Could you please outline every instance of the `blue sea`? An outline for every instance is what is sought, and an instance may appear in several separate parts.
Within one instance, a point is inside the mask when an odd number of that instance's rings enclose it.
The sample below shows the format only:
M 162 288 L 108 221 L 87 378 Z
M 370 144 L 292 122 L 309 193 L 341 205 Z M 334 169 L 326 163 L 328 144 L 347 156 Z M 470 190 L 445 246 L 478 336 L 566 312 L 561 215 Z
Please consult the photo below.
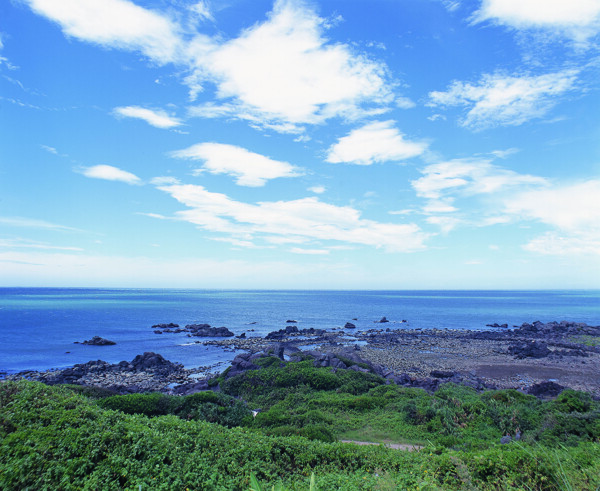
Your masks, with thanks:
M 186 333 L 157 335 L 153 332 L 152 325 L 159 323 L 207 323 L 215 327 L 226 326 L 237 335 L 245 331 L 248 338 L 286 327 L 286 320 L 295 320 L 300 329 L 311 327 L 330 330 L 351 321 L 361 330 L 382 326 L 374 323 L 384 316 L 391 322 L 384 326 L 392 329 L 443 328 L 471 330 L 484 330 L 489 323 L 516 325 L 537 320 L 544 322 L 566 320 L 600 325 L 600 291 L 338 291 L 244 291 L 222 290 L 30 288 L 0 288 L 0 372 L 8 373 L 66 367 L 100 358 L 111 363 L 132 359 L 138 354 L 148 351 L 158 352 L 169 360 L 182 363 L 187 367 L 210 366 L 230 361 L 236 354 L 221 348 L 194 343 L 198 338 L 189 338 Z M 117 342 L 114 346 L 89 346 L 73 343 L 90 339 L 94 334 Z

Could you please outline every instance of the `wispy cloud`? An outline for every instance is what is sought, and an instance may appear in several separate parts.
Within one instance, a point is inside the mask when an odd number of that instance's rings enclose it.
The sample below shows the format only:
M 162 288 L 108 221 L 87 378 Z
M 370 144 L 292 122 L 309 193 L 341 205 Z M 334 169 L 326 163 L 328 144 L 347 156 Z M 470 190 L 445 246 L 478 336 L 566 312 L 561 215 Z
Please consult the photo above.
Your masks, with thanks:
M 423 177 L 411 182 L 418 196 L 435 200 L 459 194 L 469 196 L 480 194 L 485 194 L 497 192 L 508 187 L 516 187 L 526 185 L 547 185 L 547 180 L 537 176 L 522 174 L 493 165 L 488 159 L 457 159 L 426 166 L 422 171 Z
M 189 10 L 194 14 L 201 20 L 205 20 L 214 21 L 214 18 L 207 1 L 201 0 L 190 6 Z
M 160 110 L 154 110 L 137 106 L 116 107 L 113 112 L 116 116 L 140 119 L 157 128 L 167 129 L 179 126 L 182 124 L 181 120 L 170 115 L 166 111 Z
M 87 177 L 106 180 L 123 182 L 129 184 L 140 184 L 141 182 L 140 178 L 131 173 L 110 165 L 95 165 L 97 166 L 85 167 L 80 170 L 81 174 Z
M 490 160 L 473 158 L 475 159 L 458 159 L 429 165 L 422 169 L 423 176 L 410 182 L 417 195 L 428 200 L 420 211 L 427 216 L 427 223 L 438 226 L 443 233 L 447 233 L 461 224 L 467 223 L 477 226 L 486 226 L 510 221 L 500 203 L 508 190 L 514 193 L 530 188 L 538 189 L 548 185 L 548 181 L 542 177 L 518 173 L 492 164 Z M 478 203 L 472 201 L 465 206 L 460 206 L 459 200 L 477 199 Z
M 561 0 L 483 0 L 481 7 L 474 15 L 474 22 L 480 22 L 488 20 L 518 29 L 540 29 L 549 30 L 561 35 L 569 37 L 580 43 L 585 43 L 587 39 L 600 31 L 600 3 L 596 0 L 572 0 L 568 2 Z
M 312 192 L 316 194 L 321 194 L 325 192 L 327 188 L 325 186 L 317 185 L 318 186 L 313 186 L 309 188 L 308 187 L 308 191 Z
M 295 248 L 290 249 L 290 252 L 295 254 L 312 255 L 328 255 L 330 252 L 330 250 L 324 249 L 309 249 L 299 248 L 295 247 Z
M 577 251 L 593 251 L 600 254 L 600 190 L 600 180 L 589 180 L 583 182 L 553 186 L 546 189 L 541 189 L 525 191 L 515 195 L 505 202 L 505 213 L 521 220 L 534 220 L 553 227 L 555 231 L 534 239 L 528 244 L 528 249 L 546 253 L 563 253 Z
M 44 145 L 40 145 L 40 147 L 49 153 L 56 155 L 58 155 L 58 152 L 56 148 L 50 146 Z
M 71 231 L 82 232 L 82 230 L 72 227 L 62 225 L 42 220 L 23 217 L 0 217 L 0 224 L 13 227 L 20 227 L 37 229 L 63 231 Z
M 274 243 L 278 242 L 301 243 L 312 240 L 325 240 L 380 247 L 392 252 L 410 252 L 424 248 L 424 240 L 428 237 L 416 224 L 402 224 L 382 223 L 361 218 L 359 211 L 347 206 L 341 207 L 324 203 L 313 197 L 290 201 L 264 202 L 251 204 L 233 200 L 224 194 L 209 192 L 201 186 L 191 185 L 175 185 L 158 187 L 189 208 L 176 214 L 179 219 L 192 223 L 207 231 L 223 233 L 245 240 L 251 240 L 255 237 Z
M 238 185 L 255 187 L 262 186 L 270 179 L 299 176 L 303 173 L 297 168 L 286 162 L 274 160 L 264 156 L 233 145 L 217 143 L 201 143 L 182 150 L 171 152 L 172 157 L 204 161 L 202 169 L 197 170 L 196 174 L 207 171 L 213 174 L 228 174 L 237 177 L 236 181 Z
M 510 76 L 500 73 L 484 75 L 476 85 L 468 82 L 454 81 L 445 92 L 437 91 L 429 93 L 429 106 L 463 106 L 468 108 L 467 115 L 458 122 L 462 125 L 474 130 L 480 130 L 496 126 L 515 126 L 520 125 L 530 120 L 544 116 L 559 100 L 560 96 L 575 88 L 578 70 L 566 70 L 561 72 L 535 76 Z
M 28 240 L 29 239 L 0 239 L 0 248 L 13 249 L 23 249 L 21 248 L 30 249 L 51 250 L 74 251 L 82 251 L 84 250 L 78 247 L 66 246 L 57 246 L 46 243 Z
M 420 155 L 427 149 L 427 143 L 407 140 L 394 126 L 394 121 L 385 121 L 381 122 L 373 122 L 351 131 L 348 135 L 339 139 L 337 143 L 330 147 L 326 160 L 331 163 L 351 163 L 361 165 L 370 165 L 374 163 L 390 161 L 399 161 Z

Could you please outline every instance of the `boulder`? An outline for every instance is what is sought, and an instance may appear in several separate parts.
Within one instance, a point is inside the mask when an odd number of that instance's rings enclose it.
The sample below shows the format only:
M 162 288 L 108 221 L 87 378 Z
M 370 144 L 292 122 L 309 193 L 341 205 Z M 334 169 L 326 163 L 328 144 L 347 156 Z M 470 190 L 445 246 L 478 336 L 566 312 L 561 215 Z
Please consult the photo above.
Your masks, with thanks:
M 528 394 L 533 395 L 539 398 L 553 398 L 558 396 L 558 395 L 567 388 L 563 386 L 551 381 L 540 382 L 529 387 L 527 391 Z
M 516 359 L 533 358 L 540 358 L 547 357 L 551 352 L 548 347 L 546 343 L 539 341 L 533 340 L 535 341 L 514 344 L 509 346 L 508 350 L 509 354 L 514 355 Z
M 356 325 L 350 322 L 347 322 L 344 326 L 345 329 L 352 329 L 356 328 Z
M 229 330 L 228 328 L 224 327 L 213 328 L 208 325 L 195 325 L 190 331 L 193 336 L 204 337 L 233 337 L 234 333 Z M 186 326 L 186 330 L 187 328 L 190 326 Z

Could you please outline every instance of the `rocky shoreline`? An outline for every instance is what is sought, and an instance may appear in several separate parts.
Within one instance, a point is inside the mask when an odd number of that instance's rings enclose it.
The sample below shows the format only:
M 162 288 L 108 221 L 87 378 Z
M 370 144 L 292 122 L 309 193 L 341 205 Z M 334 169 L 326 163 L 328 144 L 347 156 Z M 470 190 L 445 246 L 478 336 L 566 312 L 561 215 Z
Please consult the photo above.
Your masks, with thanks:
M 546 386 L 546 392 L 557 391 L 556 387 L 568 387 L 588 392 L 600 398 L 600 327 L 574 322 L 526 323 L 509 329 L 507 325 L 490 324 L 492 330 L 474 331 L 444 329 L 420 330 L 381 328 L 360 331 L 347 324 L 343 330 L 299 329 L 292 320 L 285 328 L 260 337 L 235 336 L 225 328 L 214 328 L 205 324 L 193 324 L 181 329 L 176 324 L 159 324 L 151 327 L 162 332 L 188 332 L 190 336 L 220 338 L 195 342 L 240 351 L 227 372 L 230 376 L 241 370 L 255 368 L 254 359 L 266 356 L 278 356 L 282 363 L 309 356 L 317 366 L 328 366 L 334 369 L 358 369 L 372 371 L 397 384 L 434 390 L 441 383 L 449 381 L 469 385 L 479 390 L 487 388 L 514 388 L 525 391 L 539 391 Z M 120 393 L 154 391 L 185 393 L 208 389 L 211 367 L 189 370 L 154 353 L 144 353 L 133 360 L 112 364 L 99 360 L 77 365 L 72 368 L 42 372 L 24 372 L 8 378 L 29 378 L 51 384 L 70 383 L 108 388 Z

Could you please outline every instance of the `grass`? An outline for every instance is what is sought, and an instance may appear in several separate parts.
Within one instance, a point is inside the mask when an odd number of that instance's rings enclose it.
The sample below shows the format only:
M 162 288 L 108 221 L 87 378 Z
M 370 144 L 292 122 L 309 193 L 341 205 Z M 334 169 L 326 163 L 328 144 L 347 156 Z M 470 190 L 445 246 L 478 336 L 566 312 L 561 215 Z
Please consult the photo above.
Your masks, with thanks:
M 575 336 L 571 336 L 568 340 L 569 342 L 581 344 L 588 346 L 600 346 L 600 336 L 582 335 L 577 335 Z

